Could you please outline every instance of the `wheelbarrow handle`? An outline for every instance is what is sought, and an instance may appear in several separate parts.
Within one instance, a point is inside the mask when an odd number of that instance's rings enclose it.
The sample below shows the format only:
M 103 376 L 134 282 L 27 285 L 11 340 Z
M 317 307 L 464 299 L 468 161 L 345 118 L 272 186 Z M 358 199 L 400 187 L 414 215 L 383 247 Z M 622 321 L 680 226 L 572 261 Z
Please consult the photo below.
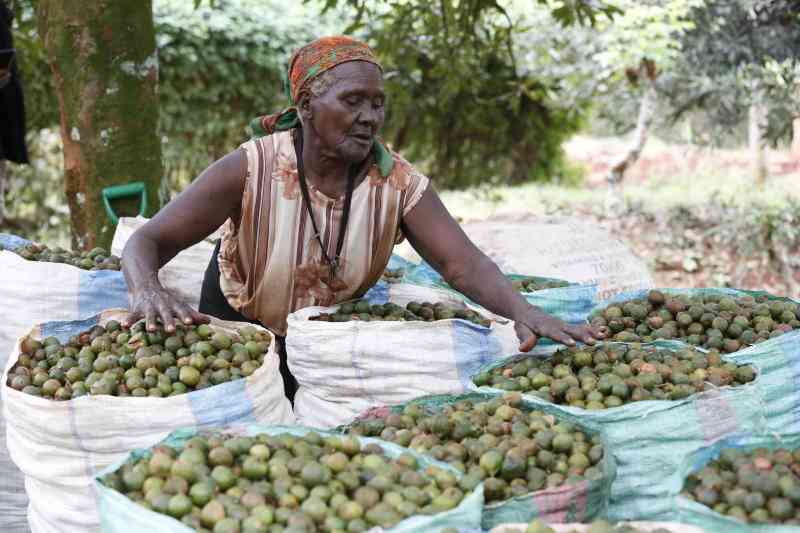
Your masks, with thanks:
M 140 204 L 139 215 L 144 215 L 147 211 L 148 206 L 145 182 L 138 181 L 126 184 L 113 186 L 102 189 L 103 204 L 107 214 L 114 225 L 118 224 L 119 218 L 113 209 L 110 202 L 116 199 L 135 196 L 140 196 Z

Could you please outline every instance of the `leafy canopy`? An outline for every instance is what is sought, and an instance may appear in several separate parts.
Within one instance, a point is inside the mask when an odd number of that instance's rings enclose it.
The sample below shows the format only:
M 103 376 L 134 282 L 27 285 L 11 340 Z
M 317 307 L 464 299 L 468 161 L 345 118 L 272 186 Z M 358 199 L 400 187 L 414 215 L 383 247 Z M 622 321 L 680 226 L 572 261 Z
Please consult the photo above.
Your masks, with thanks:
M 797 88 L 800 80 L 800 5 L 792 0 L 709 0 L 691 9 L 690 16 L 696 27 L 680 36 L 682 55 L 671 75 L 670 83 L 666 90 L 675 109 L 674 118 L 679 118 L 687 111 L 702 110 L 709 115 L 711 122 L 724 129 L 738 128 L 745 119 L 749 106 L 754 100 L 765 98 L 770 108 L 768 137 L 774 141 L 791 136 L 791 120 L 800 114 L 800 92 Z

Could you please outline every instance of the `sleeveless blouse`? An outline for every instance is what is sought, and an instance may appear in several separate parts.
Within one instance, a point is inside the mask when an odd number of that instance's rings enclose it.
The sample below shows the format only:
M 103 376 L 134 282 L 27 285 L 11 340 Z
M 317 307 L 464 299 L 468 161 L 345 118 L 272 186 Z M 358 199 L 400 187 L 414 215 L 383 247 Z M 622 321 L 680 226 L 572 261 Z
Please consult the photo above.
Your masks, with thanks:
M 291 131 L 282 131 L 241 144 L 247 156 L 248 168 L 238 220 L 229 219 L 223 227 L 219 254 L 220 288 L 231 306 L 252 320 L 257 320 L 278 335 L 286 335 L 286 317 L 293 311 L 314 305 L 327 306 L 361 296 L 379 280 L 389 261 L 394 245 L 403 239 L 399 224 L 421 198 L 429 183 L 428 179 L 397 154 L 392 152 L 394 167 L 386 178 L 373 163 L 362 182 L 354 189 L 349 220 L 336 278 L 331 279 L 310 219 L 303 204 Z M 329 258 L 334 256 L 341 225 L 344 197 L 332 199 L 308 183 L 313 213 Z

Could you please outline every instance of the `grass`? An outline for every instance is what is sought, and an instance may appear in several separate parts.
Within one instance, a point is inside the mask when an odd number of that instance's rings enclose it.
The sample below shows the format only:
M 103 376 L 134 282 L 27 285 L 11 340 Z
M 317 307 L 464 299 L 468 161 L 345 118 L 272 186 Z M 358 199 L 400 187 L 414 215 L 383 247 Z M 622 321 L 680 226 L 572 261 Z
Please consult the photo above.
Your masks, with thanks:
M 685 148 L 655 143 L 643 153 L 642 160 L 632 169 L 622 188 L 625 201 L 649 211 L 672 208 L 679 206 L 698 206 L 714 200 L 737 206 L 758 205 L 783 206 L 791 198 L 800 199 L 800 188 L 797 184 L 800 177 L 799 173 L 771 176 L 763 188 L 757 188 L 747 165 L 747 152 L 733 151 L 700 153 L 695 162 L 691 162 L 692 153 L 687 154 Z M 577 153 L 587 169 L 586 184 L 581 187 L 541 184 L 529 184 L 512 187 L 481 188 L 462 191 L 445 191 L 440 194 L 453 215 L 465 220 L 481 219 L 497 215 L 526 212 L 536 215 L 545 215 L 556 212 L 563 214 L 576 206 L 601 209 L 610 196 L 603 179 L 604 171 L 592 171 L 585 160 L 603 156 L 588 154 L 585 149 L 568 146 L 567 151 L 574 160 Z M 778 159 L 778 155 L 770 154 L 773 161 Z

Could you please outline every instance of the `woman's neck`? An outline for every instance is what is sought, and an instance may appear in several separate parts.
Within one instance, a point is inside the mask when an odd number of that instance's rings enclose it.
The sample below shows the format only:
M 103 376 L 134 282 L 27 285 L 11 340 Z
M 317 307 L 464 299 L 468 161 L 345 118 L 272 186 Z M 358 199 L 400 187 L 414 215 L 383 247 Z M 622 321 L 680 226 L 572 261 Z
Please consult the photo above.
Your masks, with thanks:
M 304 128 L 302 132 L 303 138 L 303 150 L 301 155 L 305 172 L 305 178 L 319 190 L 326 195 L 332 198 L 337 198 L 345 194 L 349 172 L 349 164 L 321 147 L 317 137 Z

